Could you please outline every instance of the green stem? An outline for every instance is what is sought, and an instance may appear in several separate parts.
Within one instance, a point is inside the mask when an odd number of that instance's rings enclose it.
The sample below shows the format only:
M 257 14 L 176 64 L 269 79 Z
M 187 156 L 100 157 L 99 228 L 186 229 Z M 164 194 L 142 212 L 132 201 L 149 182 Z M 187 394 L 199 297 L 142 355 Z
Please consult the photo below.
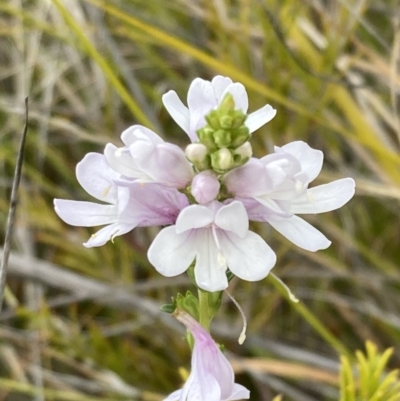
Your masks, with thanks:
M 291 301 L 287 291 L 275 278 L 269 275 L 269 281 L 275 288 L 279 292 L 290 302 L 291 306 L 295 308 L 298 313 L 307 321 L 314 330 L 336 350 L 340 354 L 348 356 L 351 358 L 351 354 L 347 347 L 331 333 L 327 330 L 322 322 L 300 301 L 297 303 Z
M 211 320 L 210 309 L 208 293 L 209 292 L 198 289 L 199 305 L 199 322 L 205 330 L 210 331 L 210 326 Z

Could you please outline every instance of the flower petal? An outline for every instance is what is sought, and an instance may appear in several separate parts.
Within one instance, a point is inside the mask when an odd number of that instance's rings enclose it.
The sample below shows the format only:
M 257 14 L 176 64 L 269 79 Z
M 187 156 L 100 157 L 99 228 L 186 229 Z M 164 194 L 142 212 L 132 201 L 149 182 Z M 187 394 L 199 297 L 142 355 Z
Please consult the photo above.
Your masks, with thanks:
M 302 141 L 296 141 L 285 145 L 279 148 L 276 146 L 275 151 L 279 153 L 283 152 L 288 153 L 292 155 L 300 162 L 303 172 L 307 173 L 309 178 L 309 182 L 312 182 L 319 174 L 322 168 L 323 162 L 323 152 L 312 148 L 306 143 Z
M 250 397 L 250 393 L 248 389 L 247 390 L 244 386 L 235 383 L 233 387 L 233 389 L 232 393 L 229 398 L 226 399 L 221 401 L 232 401 L 245 399 L 249 399 Z
M 211 83 L 214 90 L 214 93 L 218 104 L 222 101 L 222 96 L 228 86 L 233 83 L 231 79 L 227 77 L 219 76 L 217 76 L 212 79 Z
M 297 216 L 293 216 L 288 218 L 281 218 L 275 217 L 268 220 L 268 223 L 294 244 L 306 250 L 314 252 L 319 250 L 328 248 L 330 246 L 331 242 L 318 230 L 301 218 Z
M 205 206 L 199 205 L 192 205 L 183 209 L 179 215 L 176 222 L 176 232 L 179 234 L 184 232 L 188 230 L 200 228 L 204 227 L 212 223 L 214 218 L 213 212 L 209 208 Z
M 139 140 L 144 140 L 150 142 L 154 144 L 164 143 L 163 139 L 159 135 L 155 133 L 151 130 L 143 126 L 139 125 L 133 125 L 122 132 L 121 137 L 122 140 L 127 147 Z
M 194 173 L 191 165 L 188 161 L 183 150 L 174 144 L 166 143 L 155 145 L 151 143 L 143 141 L 138 141 L 129 147 L 131 155 L 138 168 L 153 181 L 176 188 L 183 188 L 191 182 Z
M 88 153 L 76 167 L 76 172 L 77 178 L 82 187 L 91 195 L 97 199 L 109 203 L 115 203 L 117 198 L 117 188 L 112 181 L 120 175 L 111 169 L 103 155 L 99 153 Z
M 190 115 L 189 110 L 182 102 L 179 98 L 176 92 L 171 90 L 162 96 L 162 100 L 165 107 L 171 116 L 178 125 L 190 136 Z M 189 138 L 193 141 L 195 138 Z
M 264 195 L 272 192 L 286 179 L 286 174 L 279 164 L 275 163 L 265 163 L 257 159 L 251 159 L 248 163 L 227 173 L 223 178 L 223 182 L 226 186 L 229 192 L 237 196 L 248 197 L 252 197 Z
M 239 201 L 235 201 L 231 203 L 222 207 L 216 214 L 214 221 L 217 226 L 224 230 L 232 232 L 236 234 L 242 238 L 246 236 L 248 229 L 249 225 L 248 216 L 245 208 L 243 204 Z
M 239 238 L 235 233 L 226 233 L 222 235 L 220 241 L 223 254 L 227 260 L 228 267 L 235 275 L 244 280 L 251 281 L 256 281 L 265 278 L 276 263 L 276 255 L 272 250 L 258 234 L 248 231 L 247 235 L 243 238 Z
M 137 167 L 135 162 L 130 154 L 122 148 L 118 148 L 110 143 L 105 146 L 104 152 L 107 162 L 112 169 L 121 174 L 127 177 L 138 178 L 145 178 L 145 175 Z
M 338 209 L 348 202 L 354 195 L 355 191 L 355 181 L 351 178 L 344 178 L 333 182 L 308 189 L 302 197 L 294 200 L 291 207 L 291 211 L 296 214 L 313 214 L 322 213 Z
M 205 116 L 212 109 L 217 106 L 217 102 L 215 98 L 214 91 L 211 82 L 198 78 L 196 78 L 191 84 L 188 91 L 188 106 L 190 113 L 190 131 L 189 135 L 193 143 L 194 142 L 198 141 L 196 131 L 206 125 Z
M 175 226 L 170 226 L 161 230 L 152 243 L 148 251 L 147 255 L 150 262 L 156 269 L 161 274 L 167 277 L 175 276 L 180 274 L 187 270 L 187 269 L 193 261 L 196 255 L 195 240 L 195 236 L 193 231 L 177 234 Z
M 103 245 L 111 239 L 112 240 L 115 236 L 119 236 L 124 234 L 132 230 L 135 227 L 130 225 L 124 224 L 122 225 L 118 223 L 114 223 L 105 227 L 93 234 L 87 242 L 82 245 L 88 248 L 95 247 Z
M 117 206 L 113 205 L 105 205 L 89 202 L 68 200 L 58 199 L 54 199 L 55 210 L 58 216 L 66 223 L 75 226 L 86 227 L 90 227 L 109 224 L 116 222 L 117 218 Z
M 189 202 L 186 196 L 175 189 L 171 188 L 155 183 L 140 183 L 136 181 L 130 184 L 129 188 L 129 198 L 127 206 L 122 211 L 120 217 L 120 221 L 131 222 L 137 222 L 137 226 L 153 226 L 174 224 L 181 210 L 188 206 Z
M 196 263 L 194 272 L 197 285 L 201 288 L 209 292 L 222 291 L 228 287 L 228 283 L 226 275 L 226 264 L 221 264 L 219 256 L 221 256 L 217 248 L 211 229 L 207 228 L 196 230 L 196 244 L 197 252 Z
M 192 358 L 192 371 L 182 391 L 182 400 L 205 401 L 203 400 L 212 401 L 221 401 L 221 392 L 220 387 L 215 377 L 209 372 L 208 365 L 209 361 L 207 360 L 207 356 L 202 355 L 202 349 L 197 348 L 193 349 Z
M 277 111 L 269 105 L 266 105 L 252 113 L 249 114 L 245 122 L 245 124 L 248 128 L 251 134 L 257 130 L 261 127 L 266 124 L 274 118 L 277 112 Z
M 247 113 L 248 107 L 248 96 L 245 87 L 240 83 L 232 83 L 227 87 L 222 95 L 221 100 L 221 101 L 225 98 L 226 94 L 230 93 L 232 96 L 234 100 L 235 104 L 235 110 L 240 110 L 244 113 Z

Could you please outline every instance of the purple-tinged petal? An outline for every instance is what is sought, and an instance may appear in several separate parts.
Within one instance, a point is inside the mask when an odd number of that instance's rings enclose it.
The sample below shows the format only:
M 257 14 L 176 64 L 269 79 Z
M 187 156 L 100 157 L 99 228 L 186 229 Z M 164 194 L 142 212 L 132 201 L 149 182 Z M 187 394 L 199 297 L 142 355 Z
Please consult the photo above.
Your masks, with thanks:
M 355 181 L 351 178 L 344 178 L 333 182 L 308 189 L 302 197 L 294 200 L 291 207 L 292 212 L 296 214 L 314 214 L 327 212 L 338 209 L 348 202 L 354 195 L 355 191 Z
M 233 201 L 233 202 L 220 208 L 216 214 L 214 221 L 217 226 L 223 230 L 235 233 L 237 235 L 242 238 L 245 237 L 248 231 L 249 224 L 248 217 L 246 210 L 243 204 L 237 201 Z
M 251 159 L 249 162 L 242 166 L 231 171 L 224 176 L 223 181 L 229 192 L 236 196 L 247 197 L 252 197 L 264 195 L 272 192 L 286 179 L 286 174 L 279 165 L 274 164 L 266 165 L 257 159 Z
M 222 401 L 237 400 L 239 395 L 245 398 L 249 398 L 249 392 L 243 387 L 234 383 L 234 374 L 231 365 L 213 340 L 210 335 L 200 324 L 184 311 L 176 310 L 173 315 L 190 330 L 194 338 L 194 345 L 192 357 L 192 371 L 182 391 L 180 401 Z
M 175 122 L 190 136 L 190 115 L 189 110 L 182 102 L 179 98 L 176 92 L 171 90 L 162 96 L 162 100 L 165 107 Z M 196 138 L 191 137 L 192 141 Z
M 295 215 L 289 218 L 281 218 L 275 217 L 267 221 L 271 224 L 271 226 L 296 245 L 306 250 L 314 252 L 320 250 L 328 248 L 331 243 L 321 232 L 301 218 Z
M 222 250 L 227 262 L 229 268 L 235 275 L 244 280 L 251 281 L 257 281 L 266 277 L 274 266 L 276 262 L 276 255 L 272 250 L 258 234 L 248 231 L 244 238 L 240 238 L 235 234 L 226 232 L 221 237 L 220 241 Z
M 248 98 L 246 90 L 244 86 L 240 83 L 232 83 L 227 87 L 222 95 L 221 100 L 222 101 L 228 93 L 231 94 L 234 100 L 235 106 L 235 110 L 240 110 L 244 113 L 247 113 L 248 107 Z
M 88 248 L 101 246 L 110 240 L 112 240 L 115 236 L 119 236 L 124 234 L 130 231 L 135 227 L 130 225 L 114 223 L 105 227 L 93 234 L 87 242 L 82 245 Z
M 198 364 L 192 359 L 192 373 L 184 387 L 181 396 L 183 400 L 204 401 L 202 400 L 213 401 L 221 401 L 220 389 L 216 380 L 211 374 L 200 365 L 196 370 L 195 366 Z
M 113 182 L 113 180 L 120 176 L 119 174 L 112 170 L 107 163 L 104 155 L 97 153 L 89 153 L 77 164 L 76 171 L 77 178 L 81 186 L 91 195 L 97 199 L 109 203 L 115 203 L 117 196 L 117 189 Z
M 143 126 L 139 125 L 133 125 L 122 132 L 121 137 L 122 140 L 127 147 L 134 143 L 138 141 L 147 141 L 154 144 L 159 144 L 164 143 L 163 139 L 159 135 L 155 133 L 151 130 Z
M 217 248 L 211 229 L 198 229 L 196 232 L 196 242 L 197 254 L 195 268 L 194 272 L 197 285 L 202 289 L 210 292 L 221 291 L 228 287 L 228 283 L 226 275 L 226 270 L 227 266 Z
M 154 145 L 148 142 L 141 141 L 135 143 L 129 147 L 130 152 L 133 159 L 138 168 L 152 180 L 168 186 L 179 188 L 183 188 L 190 183 L 194 175 L 192 167 L 188 161 L 183 150 L 177 146 L 169 143 Z
M 209 203 L 215 199 L 219 193 L 220 188 L 220 184 L 218 179 L 213 171 L 209 170 L 198 173 L 193 179 L 191 186 L 191 192 L 194 197 L 198 203 L 203 204 Z
M 179 234 L 176 233 L 175 226 L 170 226 L 161 230 L 152 243 L 148 251 L 148 258 L 150 262 L 156 269 L 159 273 L 167 277 L 175 276 L 180 274 L 187 270 L 187 269 L 193 261 L 196 255 L 195 233 L 191 231 Z
M 202 228 L 212 223 L 214 218 L 214 214 L 208 207 L 200 205 L 190 205 L 182 210 L 177 219 L 176 224 L 176 232 L 179 234 L 189 230 L 195 229 Z
M 309 178 L 309 182 L 312 182 L 319 174 L 322 168 L 323 160 L 323 152 L 312 148 L 306 143 L 302 141 L 296 141 L 285 145 L 281 147 L 276 147 L 274 152 L 282 153 L 280 152 L 288 153 L 294 156 L 300 163 L 303 171 L 307 174 Z
M 122 212 L 119 221 L 134 222 L 139 226 L 153 226 L 174 224 L 181 210 L 188 206 L 189 202 L 186 196 L 175 189 L 166 187 L 156 183 L 145 183 L 133 182 L 129 187 L 129 196 L 128 203 Z
M 245 123 L 251 134 L 257 130 L 261 127 L 266 124 L 274 118 L 277 112 L 277 111 L 270 106 L 271 105 L 267 105 L 252 113 L 250 113 L 245 121 Z
M 217 76 L 213 78 L 211 82 L 214 92 L 217 103 L 218 105 L 223 99 L 223 95 L 227 87 L 233 83 L 231 79 L 227 77 L 219 76 Z
M 74 226 L 87 227 L 110 224 L 116 222 L 117 218 L 117 205 L 105 205 L 89 202 L 68 200 L 58 199 L 54 199 L 55 210 L 58 216 L 66 223 Z

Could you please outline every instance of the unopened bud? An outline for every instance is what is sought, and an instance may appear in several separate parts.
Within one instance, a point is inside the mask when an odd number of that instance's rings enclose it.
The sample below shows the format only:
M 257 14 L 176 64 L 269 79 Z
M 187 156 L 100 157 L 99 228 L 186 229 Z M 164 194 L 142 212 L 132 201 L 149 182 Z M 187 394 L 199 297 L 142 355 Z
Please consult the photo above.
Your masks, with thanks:
M 219 116 L 217 110 L 212 110 L 209 114 L 205 116 L 205 118 L 210 127 L 217 130 L 218 129 L 220 128 Z
M 228 171 L 232 167 L 233 163 L 233 157 L 229 149 L 225 148 L 223 148 L 211 154 L 211 163 L 214 171 L 221 173 Z
M 207 147 L 203 144 L 199 143 L 192 143 L 186 147 L 185 153 L 187 158 L 194 166 L 200 170 L 205 170 L 210 169 L 211 165 Z
M 215 132 L 214 133 L 213 137 L 216 144 L 219 148 L 223 148 L 228 147 L 231 143 L 231 134 L 230 132 L 223 129 L 220 129 Z
M 233 148 L 237 148 L 247 141 L 248 140 L 250 136 L 249 129 L 244 125 L 243 125 L 238 128 L 233 130 L 232 131 L 232 140 L 231 147 Z
M 246 163 L 252 156 L 252 148 L 250 142 L 247 141 L 242 145 L 233 151 L 234 159 L 234 167 L 238 167 Z
M 210 170 L 208 170 L 200 173 L 195 176 L 192 181 L 191 188 L 191 192 L 194 197 L 198 203 L 203 204 L 210 202 L 215 199 L 219 195 L 220 184 L 214 172 Z
M 235 109 L 235 104 L 233 96 L 229 93 L 227 93 L 224 98 L 220 104 L 218 108 L 218 110 L 220 113 L 220 115 L 228 112 Z
M 208 149 L 212 151 L 217 149 L 217 145 L 215 143 L 213 134 L 215 133 L 214 129 L 208 126 L 205 126 L 197 131 L 197 134 L 199 138 L 201 143 L 205 145 Z
M 229 129 L 231 128 L 233 123 L 233 119 L 231 116 L 227 115 L 224 115 L 220 117 L 219 121 L 221 128 L 225 129 Z

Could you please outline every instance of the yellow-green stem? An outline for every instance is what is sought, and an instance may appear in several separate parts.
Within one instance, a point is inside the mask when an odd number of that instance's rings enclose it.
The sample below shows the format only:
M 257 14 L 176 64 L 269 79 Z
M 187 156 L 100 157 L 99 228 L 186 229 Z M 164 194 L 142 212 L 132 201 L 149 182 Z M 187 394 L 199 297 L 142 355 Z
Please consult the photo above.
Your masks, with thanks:
M 274 279 L 273 276 L 269 276 L 269 280 L 274 287 L 285 297 L 296 310 L 324 340 L 328 342 L 339 354 L 347 356 L 351 358 L 351 354 L 345 345 L 332 334 L 330 333 L 316 316 L 300 301 L 297 303 L 291 301 L 289 296 L 285 288 L 280 284 L 278 280 Z
M 208 292 L 207 292 L 200 289 L 198 290 L 199 302 L 199 322 L 205 330 L 210 331 L 210 326 L 211 320 L 209 303 Z

